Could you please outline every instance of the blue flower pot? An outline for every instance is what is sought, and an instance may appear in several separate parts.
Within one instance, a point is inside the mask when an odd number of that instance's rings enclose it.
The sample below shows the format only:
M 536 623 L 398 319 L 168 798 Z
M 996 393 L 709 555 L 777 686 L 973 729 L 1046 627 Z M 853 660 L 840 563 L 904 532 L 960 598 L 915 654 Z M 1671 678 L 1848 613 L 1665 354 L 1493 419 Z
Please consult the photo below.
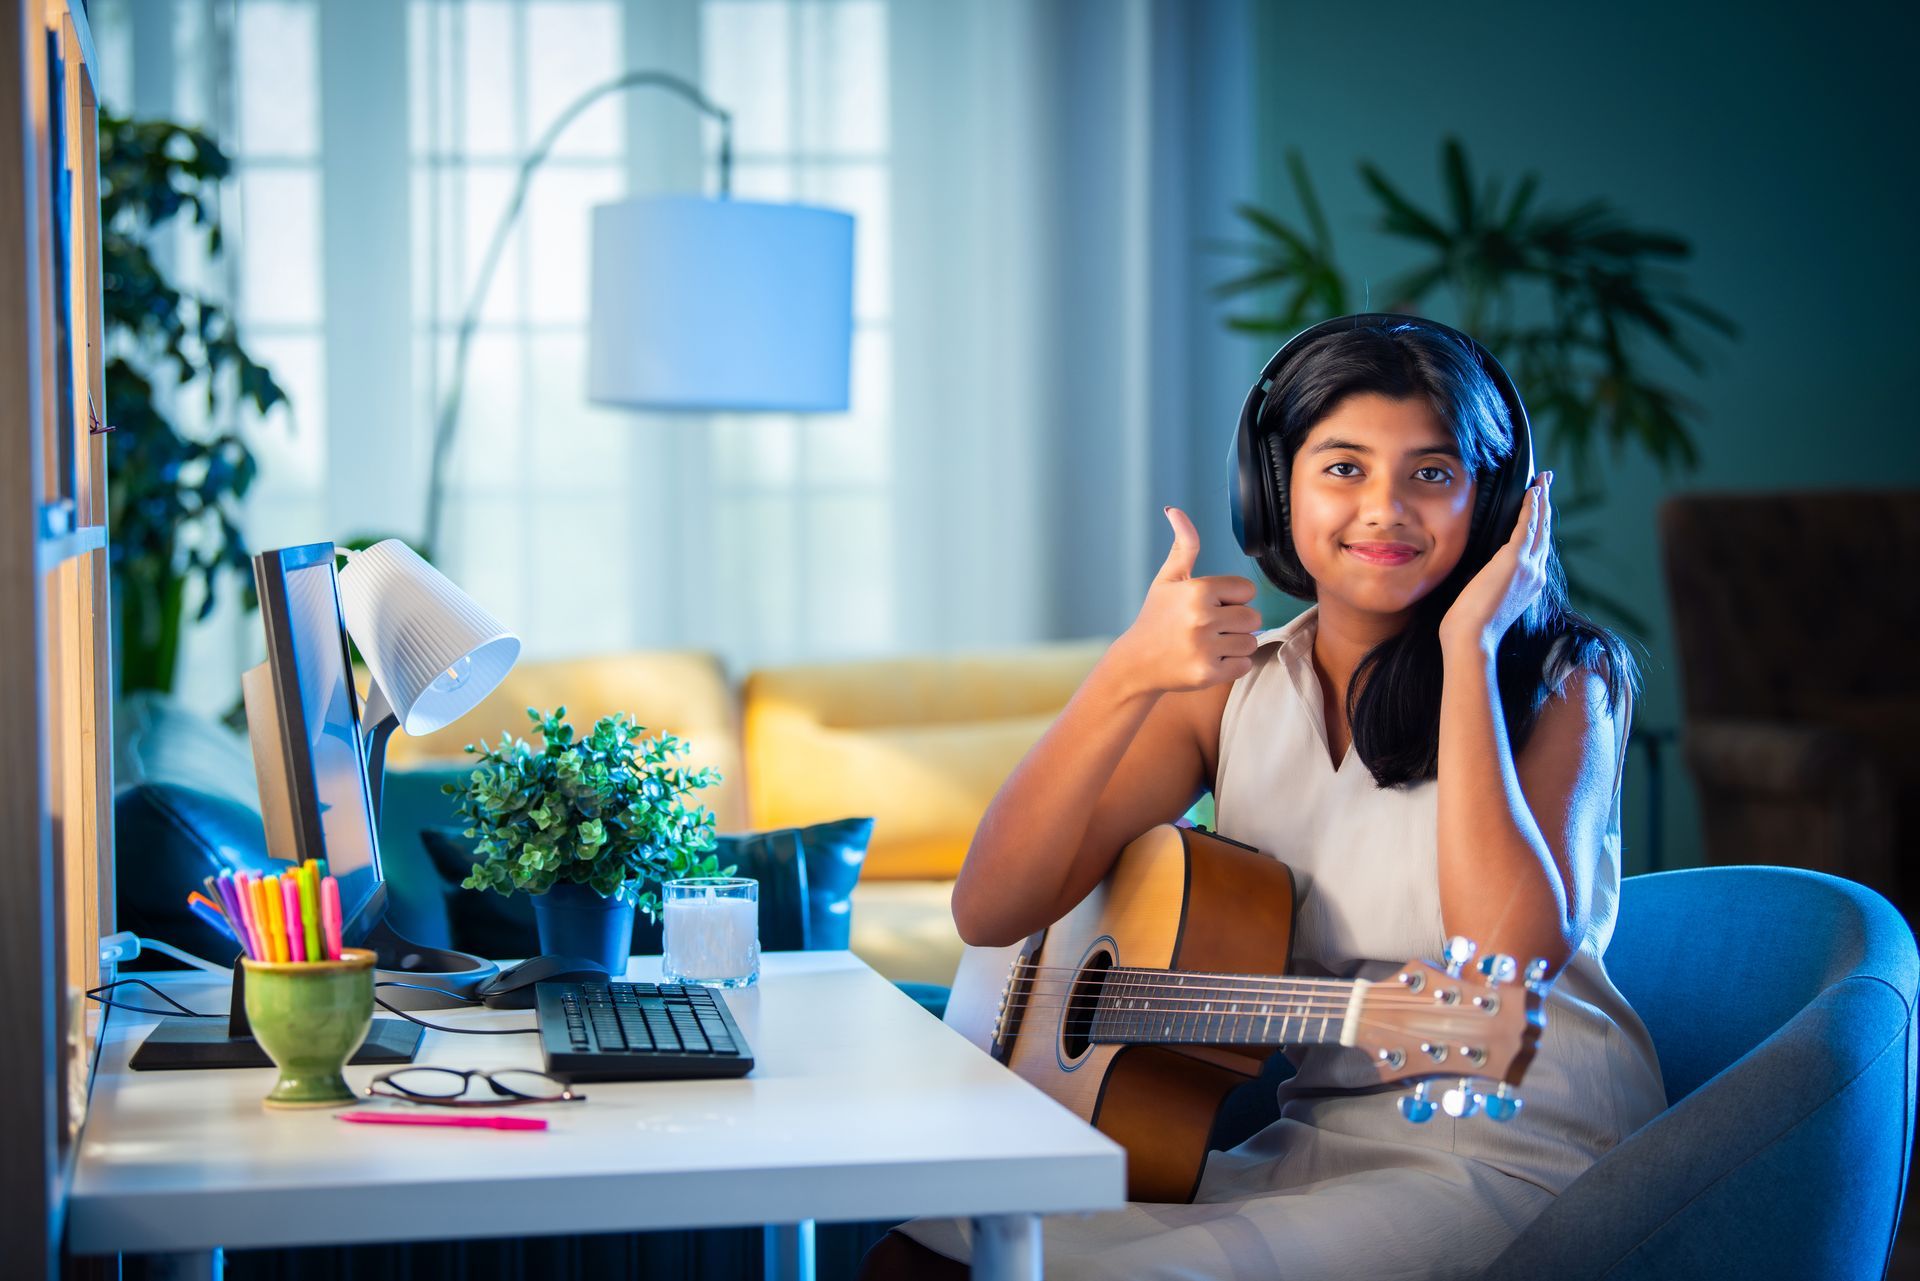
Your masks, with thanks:
M 624 973 L 630 953 L 635 911 L 634 904 L 621 898 L 605 898 L 586 885 L 573 882 L 558 882 L 545 893 L 532 896 L 540 949 L 545 954 L 583 957 L 598 962 L 614 977 Z

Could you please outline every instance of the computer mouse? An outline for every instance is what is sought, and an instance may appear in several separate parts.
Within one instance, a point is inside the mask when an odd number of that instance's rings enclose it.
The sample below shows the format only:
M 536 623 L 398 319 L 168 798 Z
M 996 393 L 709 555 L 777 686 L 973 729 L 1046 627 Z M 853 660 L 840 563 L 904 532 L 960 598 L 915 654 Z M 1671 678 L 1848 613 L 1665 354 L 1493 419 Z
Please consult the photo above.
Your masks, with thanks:
M 535 985 L 540 982 L 606 982 L 611 975 L 595 961 L 580 956 L 542 955 L 527 960 L 501 973 L 481 986 L 476 995 L 488 1008 L 529 1009 L 536 1004 Z

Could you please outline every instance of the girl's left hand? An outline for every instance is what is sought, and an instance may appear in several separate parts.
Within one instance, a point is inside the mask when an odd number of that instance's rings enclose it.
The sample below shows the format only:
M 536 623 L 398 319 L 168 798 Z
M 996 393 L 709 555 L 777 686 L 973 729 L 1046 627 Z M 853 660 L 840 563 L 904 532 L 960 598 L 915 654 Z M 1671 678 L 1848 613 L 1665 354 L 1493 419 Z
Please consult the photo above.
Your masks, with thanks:
M 1546 470 L 1529 487 L 1511 537 L 1462 590 L 1441 621 L 1439 635 L 1443 648 L 1472 645 L 1490 652 L 1513 624 L 1538 596 L 1546 584 L 1551 531 L 1550 485 L 1553 473 Z

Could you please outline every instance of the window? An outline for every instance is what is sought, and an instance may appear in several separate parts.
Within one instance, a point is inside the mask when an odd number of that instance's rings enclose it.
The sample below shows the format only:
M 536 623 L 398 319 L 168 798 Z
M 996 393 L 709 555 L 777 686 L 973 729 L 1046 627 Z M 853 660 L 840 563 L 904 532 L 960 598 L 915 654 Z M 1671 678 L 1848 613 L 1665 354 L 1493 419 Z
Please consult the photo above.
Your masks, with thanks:
M 103 45 L 125 55 L 113 105 L 210 123 L 235 157 L 227 282 L 244 340 L 289 390 L 294 414 L 250 432 L 263 465 L 246 523 L 254 547 L 383 532 L 420 537 L 433 422 L 450 383 L 453 336 L 491 233 L 530 145 L 579 93 L 630 68 L 659 67 L 694 79 L 735 118 L 734 196 L 830 204 L 856 215 L 856 321 L 851 412 L 828 416 L 720 415 L 698 419 L 633 415 L 588 404 L 584 376 L 590 207 L 637 190 L 717 188 L 715 126 L 704 125 L 705 171 L 658 181 L 659 139 L 632 137 L 636 93 L 612 97 L 577 119 L 535 178 L 488 294 L 469 357 L 439 553 L 443 568 L 524 637 L 528 658 L 651 647 L 715 649 L 734 667 L 884 651 L 895 642 L 885 0 L 414 0 L 403 8 L 325 9 L 315 0 L 174 0 L 162 10 L 126 0 L 98 0 Z M 233 670 L 257 647 L 257 623 L 224 608 L 214 625 L 193 630 L 182 678 L 206 686 L 193 700 L 215 711 L 231 706 Z M 376 372 L 380 413 L 328 406 L 363 385 L 356 329 L 373 310 L 408 317 L 409 358 Z M 401 122 L 405 177 L 400 192 L 363 171 L 369 119 Z M 379 23 L 396 46 L 390 75 L 369 68 L 367 26 Z M 378 223 L 393 252 L 366 252 L 367 227 Z M 328 314 L 327 299 L 347 296 L 368 314 Z M 164 97 L 133 90 L 164 79 Z

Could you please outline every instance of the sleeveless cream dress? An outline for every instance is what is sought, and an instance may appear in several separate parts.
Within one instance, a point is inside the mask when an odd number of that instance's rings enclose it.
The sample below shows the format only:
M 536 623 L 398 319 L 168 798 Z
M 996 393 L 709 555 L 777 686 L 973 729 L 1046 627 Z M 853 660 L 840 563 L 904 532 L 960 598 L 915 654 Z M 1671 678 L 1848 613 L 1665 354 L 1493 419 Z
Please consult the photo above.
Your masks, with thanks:
M 1657 1058 L 1644 1025 L 1608 978 L 1601 959 L 1614 928 L 1621 872 L 1620 791 L 1625 734 L 1619 736 L 1611 814 L 1600 849 L 1586 851 L 1593 886 L 1591 923 L 1578 951 L 1553 983 L 1545 1030 L 1519 1093 L 1525 1104 L 1511 1122 L 1436 1115 L 1422 1126 L 1404 1121 L 1396 1106 L 1409 1087 L 1383 1088 L 1361 1051 L 1336 1047 L 1288 1047 L 1298 1073 L 1279 1087 L 1280 1119 L 1231 1151 L 1211 1153 L 1194 1205 L 1131 1203 L 1122 1210 L 1044 1220 L 1046 1275 L 1050 1278 L 1348 1278 L 1387 1281 L 1475 1276 L 1574 1178 L 1666 1106 Z M 1329 758 L 1320 684 L 1310 662 L 1317 608 L 1260 635 L 1252 670 L 1234 684 L 1223 714 L 1216 789 L 1216 828 L 1291 865 L 1297 903 L 1294 974 L 1386 980 L 1409 958 L 1438 959 L 1444 943 L 1437 870 L 1437 781 L 1402 789 L 1379 789 L 1352 749 L 1337 770 Z M 950 1258 L 968 1258 L 971 1232 L 964 1221 L 922 1218 L 899 1229 Z M 1567 674 L 1557 648 L 1548 665 L 1556 686 Z

